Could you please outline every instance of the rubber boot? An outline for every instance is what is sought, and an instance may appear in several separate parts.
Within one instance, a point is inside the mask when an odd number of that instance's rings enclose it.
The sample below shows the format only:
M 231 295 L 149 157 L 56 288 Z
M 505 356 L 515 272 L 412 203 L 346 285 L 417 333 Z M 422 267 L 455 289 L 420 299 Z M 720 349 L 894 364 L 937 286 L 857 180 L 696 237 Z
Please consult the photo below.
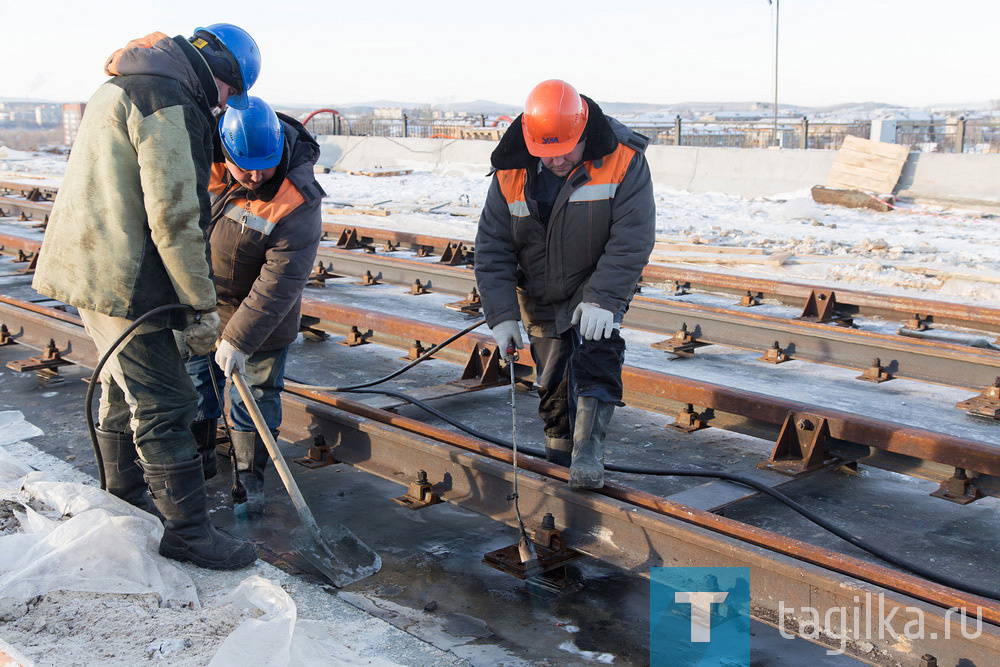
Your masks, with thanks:
M 545 454 L 547 461 L 565 467 L 570 467 L 573 448 L 573 440 L 570 438 L 559 438 L 546 436 Z
M 268 452 L 262 440 L 256 432 L 240 431 L 233 430 L 231 435 L 240 480 L 246 490 L 247 496 L 246 502 L 234 505 L 234 513 L 249 518 L 257 518 L 263 515 L 265 506 L 264 485 L 264 474 L 269 458 Z
M 146 495 L 146 486 L 142 470 L 138 464 L 138 457 L 132 434 L 106 431 L 96 428 L 97 440 L 101 454 L 106 483 L 106 491 L 147 512 L 154 513 L 153 507 Z
M 230 537 L 216 530 L 208 517 L 206 487 L 200 455 L 187 462 L 169 464 L 153 464 L 140 461 L 153 502 L 164 518 L 164 531 L 159 547 L 159 553 L 165 557 L 182 561 L 190 561 L 201 567 L 216 570 L 226 570 L 242 568 L 254 562 L 257 558 L 256 549 L 252 543 Z
M 597 398 L 584 396 L 578 398 L 574 431 L 573 449 L 569 483 L 574 490 L 587 489 L 598 489 L 604 486 L 604 459 L 606 430 L 614 411 L 615 404 L 601 402 Z
M 191 430 L 197 444 L 197 449 L 202 458 L 204 477 L 207 480 L 214 478 L 217 474 L 216 447 L 218 419 L 210 419 L 192 422 Z

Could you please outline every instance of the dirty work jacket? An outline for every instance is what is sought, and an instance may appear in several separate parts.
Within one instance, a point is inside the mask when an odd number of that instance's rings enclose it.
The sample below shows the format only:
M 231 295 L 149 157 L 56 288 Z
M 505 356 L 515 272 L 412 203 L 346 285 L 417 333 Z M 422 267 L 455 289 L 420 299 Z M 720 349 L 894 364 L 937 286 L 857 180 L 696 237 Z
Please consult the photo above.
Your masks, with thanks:
M 253 192 L 242 187 L 232 178 L 223 162 L 216 162 L 212 169 L 213 221 L 210 233 L 212 264 L 218 298 L 217 305 L 222 324 L 222 337 L 244 353 L 278 349 L 289 345 L 298 335 L 301 295 L 313 266 L 322 232 L 321 203 L 325 193 L 315 179 L 313 168 L 320 155 L 319 146 L 298 121 L 279 113 L 285 136 L 285 146 L 281 163 L 272 179 Z
M 491 327 L 504 320 L 524 318 L 528 334 L 552 338 L 570 329 L 573 311 L 580 302 L 589 302 L 615 313 L 615 320 L 620 322 L 654 246 L 655 206 L 649 169 L 643 154 L 648 140 L 603 114 L 597 104 L 586 97 L 590 109 L 582 164 L 569 174 L 556 199 L 547 227 L 540 224 L 537 204 L 531 197 L 531 186 L 540 162 L 526 151 L 519 116 L 508 129 L 490 160 L 496 170 L 479 223 L 475 249 L 475 272 L 487 322 Z
M 104 71 L 114 77 L 102 85 L 89 101 L 49 221 L 33 285 L 38 292 L 70 304 L 107 315 L 133 319 L 157 306 L 181 302 L 202 311 L 214 307 L 215 295 L 209 271 L 205 233 L 210 220 L 210 204 L 207 190 L 212 154 L 213 119 L 210 108 L 218 103 L 218 91 L 212 74 L 200 53 L 183 38 L 154 33 L 117 51 L 109 58 Z M 176 311 L 151 322 L 182 329 L 186 313 Z

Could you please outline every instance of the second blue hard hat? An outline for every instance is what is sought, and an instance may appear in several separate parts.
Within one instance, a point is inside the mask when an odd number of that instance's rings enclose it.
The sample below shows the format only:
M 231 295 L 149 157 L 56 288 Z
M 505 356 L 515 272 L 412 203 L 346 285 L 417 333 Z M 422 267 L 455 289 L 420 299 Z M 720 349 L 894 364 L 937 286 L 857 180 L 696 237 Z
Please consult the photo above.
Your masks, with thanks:
M 237 88 L 237 94 L 229 96 L 228 106 L 237 109 L 246 109 L 248 102 L 248 91 L 255 83 L 259 75 L 261 62 L 259 48 L 251 36 L 243 29 L 235 25 L 227 23 L 218 23 L 196 29 L 192 41 L 199 37 L 199 32 L 206 33 L 224 47 L 221 53 L 199 47 L 203 52 L 213 57 L 220 57 L 229 61 L 231 76 L 218 76 L 223 80 Z M 208 38 L 203 39 L 208 42 Z
M 240 168 L 248 171 L 269 169 L 278 165 L 281 159 L 284 146 L 284 133 L 280 122 L 275 113 L 268 104 L 258 97 L 249 96 L 246 109 L 229 108 L 219 122 L 219 130 L 222 143 L 230 160 Z

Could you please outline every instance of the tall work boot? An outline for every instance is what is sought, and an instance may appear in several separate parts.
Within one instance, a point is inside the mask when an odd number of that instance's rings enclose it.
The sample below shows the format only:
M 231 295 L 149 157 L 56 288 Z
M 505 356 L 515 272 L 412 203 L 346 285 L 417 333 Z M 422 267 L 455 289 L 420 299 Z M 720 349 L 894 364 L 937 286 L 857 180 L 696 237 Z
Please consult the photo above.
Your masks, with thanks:
M 578 398 L 574 431 L 572 458 L 569 483 L 574 490 L 585 489 L 598 489 L 604 486 L 604 459 L 606 430 L 614 411 L 615 404 L 602 402 L 596 398 L 584 396 Z
M 245 502 L 234 505 L 234 512 L 248 518 L 259 518 L 264 512 L 265 505 L 264 488 L 264 473 L 269 457 L 266 447 L 259 435 L 255 432 L 232 430 L 231 435 L 239 478 L 246 491 L 247 497 Z
M 164 515 L 164 533 L 159 546 L 159 552 L 162 556 L 182 561 L 190 561 L 201 567 L 218 570 L 224 570 L 241 568 L 253 563 L 257 557 L 256 550 L 252 543 L 229 537 L 216 530 L 208 517 L 206 488 L 200 455 L 187 462 L 169 464 L 156 464 L 140 462 L 155 506 Z
M 559 438 L 546 435 L 545 453 L 547 461 L 559 465 L 570 468 L 573 448 L 573 440 L 570 438 Z
M 207 480 L 214 478 L 217 474 L 216 452 L 215 452 L 217 436 L 217 418 L 192 422 L 191 430 L 196 442 L 198 451 L 202 458 L 204 477 Z
M 142 471 L 138 464 L 138 457 L 132 434 L 106 431 L 97 428 L 96 432 L 108 492 L 140 509 L 151 513 L 155 512 L 145 493 L 146 486 Z

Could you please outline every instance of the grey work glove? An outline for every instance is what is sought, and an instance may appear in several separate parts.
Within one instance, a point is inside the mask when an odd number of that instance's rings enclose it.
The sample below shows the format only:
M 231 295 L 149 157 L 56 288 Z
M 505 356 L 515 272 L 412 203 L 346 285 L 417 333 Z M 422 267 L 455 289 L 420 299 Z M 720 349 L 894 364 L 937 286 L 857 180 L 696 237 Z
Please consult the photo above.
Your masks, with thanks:
M 524 345 L 521 335 L 519 322 L 513 319 L 500 322 L 491 329 L 491 333 L 498 346 L 503 359 L 508 361 L 512 360 L 514 355 L 518 349 L 523 349 Z M 513 352 L 508 352 L 508 348 L 513 348 Z
M 215 357 L 215 362 L 223 371 L 225 377 L 229 377 L 235 369 L 242 375 L 246 376 L 246 360 L 248 355 L 238 349 L 226 340 L 224 338 L 219 344 Z
M 572 325 L 580 325 L 581 334 L 585 340 L 597 340 L 611 337 L 613 330 L 621 326 L 614 322 L 614 316 L 612 312 L 592 303 L 580 303 L 573 312 Z
M 182 334 L 183 341 L 195 355 L 206 355 L 210 353 L 219 335 L 220 319 L 216 310 L 210 311 L 200 311 L 193 322 L 183 329 Z

